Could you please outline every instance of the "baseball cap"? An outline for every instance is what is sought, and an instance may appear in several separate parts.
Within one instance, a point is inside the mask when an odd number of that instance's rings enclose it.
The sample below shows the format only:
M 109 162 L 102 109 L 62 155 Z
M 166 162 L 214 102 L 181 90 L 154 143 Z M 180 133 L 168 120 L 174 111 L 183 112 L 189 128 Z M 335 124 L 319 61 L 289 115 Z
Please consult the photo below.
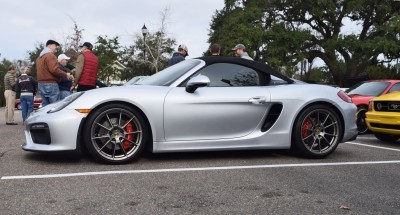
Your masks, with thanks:
M 68 60 L 71 58 L 69 57 L 64 54 L 60 54 L 58 57 L 58 62 L 61 62 L 63 60 Z
M 187 57 L 189 54 L 188 53 L 188 49 L 186 45 L 185 44 L 181 44 L 178 46 L 178 50 L 183 49 L 181 50 L 185 50 L 187 54 L 186 53 Z
M 79 46 L 82 48 L 84 46 L 91 50 L 92 50 L 93 46 L 90 42 L 84 42 L 83 45 Z
M 245 46 L 242 44 L 237 44 L 232 50 L 242 49 L 245 50 Z
M 49 40 L 46 42 L 46 46 L 53 44 L 57 45 L 55 46 L 59 46 L 61 45 L 57 42 L 53 40 Z

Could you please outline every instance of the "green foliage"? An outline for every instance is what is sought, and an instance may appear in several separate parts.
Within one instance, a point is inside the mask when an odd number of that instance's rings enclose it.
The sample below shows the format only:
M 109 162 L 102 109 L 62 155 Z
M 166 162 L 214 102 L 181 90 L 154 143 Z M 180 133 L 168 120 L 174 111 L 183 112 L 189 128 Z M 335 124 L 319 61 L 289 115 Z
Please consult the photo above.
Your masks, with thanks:
M 380 65 L 375 65 L 367 67 L 366 72 L 367 73 L 369 78 L 372 79 L 397 79 L 400 77 L 396 72 L 396 71 L 387 67 Z

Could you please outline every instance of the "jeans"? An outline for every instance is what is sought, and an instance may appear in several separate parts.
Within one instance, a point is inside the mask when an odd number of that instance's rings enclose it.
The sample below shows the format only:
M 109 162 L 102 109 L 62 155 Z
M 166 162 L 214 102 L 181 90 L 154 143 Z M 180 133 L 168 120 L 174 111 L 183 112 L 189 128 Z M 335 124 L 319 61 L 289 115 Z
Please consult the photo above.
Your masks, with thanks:
M 25 122 L 26 118 L 31 114 L 34 108 L 34 97 L 32 96 L 21 96 L 20 99 L 21 106 L 22 110 L 22 114 L 23 122 Z
M 61 90 L 60 93 L 60 100 L 61 100 L 68 96 L 72 94 L 72 92 L 70 91 Z
M 60 94 L 59 87 L 57 83 L 38 83 L 38 88 L 40 92 L 42 99 L 42 107 L 43 107 L 49 104 L 57 102 L 59 99 Z

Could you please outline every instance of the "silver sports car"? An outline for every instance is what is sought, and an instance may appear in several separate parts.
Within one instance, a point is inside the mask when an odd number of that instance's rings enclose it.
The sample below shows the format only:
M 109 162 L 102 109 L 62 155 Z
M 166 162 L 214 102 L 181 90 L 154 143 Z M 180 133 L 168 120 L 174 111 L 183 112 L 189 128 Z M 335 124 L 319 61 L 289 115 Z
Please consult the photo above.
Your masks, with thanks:
M 320 158 L 326 156 L 334 151 L 339 143 L 356 139 L 357 134 L 356 119 L 356 107 L 344 92 L 334 87 L 304 83 L 294 80 L 274 71 L 266 64 L 233 57 L 204 57 L 183 61 L 145 79 L 138 85 L 104 88 L 76 93 L 57 103 L 51 104 L 33 113 L 25 122 L 25 131 L 26 143 L 21 147 L 25 150 L 41 152 L 79 150 L 85 149 L 94 157 L 100 161 L 108 163 L 123 163 L 128 162 L 139 156 L 144 149 L 148 147 L 153 153 L 188 151 L 271 149 L 291 149 L 304 156 Z

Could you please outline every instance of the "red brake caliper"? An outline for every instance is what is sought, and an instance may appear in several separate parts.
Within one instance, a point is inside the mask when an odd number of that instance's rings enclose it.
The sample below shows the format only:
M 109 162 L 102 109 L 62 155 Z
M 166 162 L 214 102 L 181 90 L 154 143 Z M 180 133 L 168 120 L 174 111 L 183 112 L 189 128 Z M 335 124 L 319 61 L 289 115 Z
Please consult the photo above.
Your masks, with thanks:
M 130 147 L 131 149 L 132 143 L 128 141 L 124 141 L 123 146 L 124 150 L 128 150 Z M 128 123 L 126 127 L 126 132 L 133 132 L 133 127 L 131 123 Z M 126 140 L 127 139 L 131 141 L 133 141 L 133 136 L 134 138 L 133 134 L 129 134 L 126 136 Z
M 303 124 L 302 129 L 302 138 L 303 138 L 307 137 L 309 133 L 309 129 L 311 128 L 311 123 L 310 119 L 306 119 Z

